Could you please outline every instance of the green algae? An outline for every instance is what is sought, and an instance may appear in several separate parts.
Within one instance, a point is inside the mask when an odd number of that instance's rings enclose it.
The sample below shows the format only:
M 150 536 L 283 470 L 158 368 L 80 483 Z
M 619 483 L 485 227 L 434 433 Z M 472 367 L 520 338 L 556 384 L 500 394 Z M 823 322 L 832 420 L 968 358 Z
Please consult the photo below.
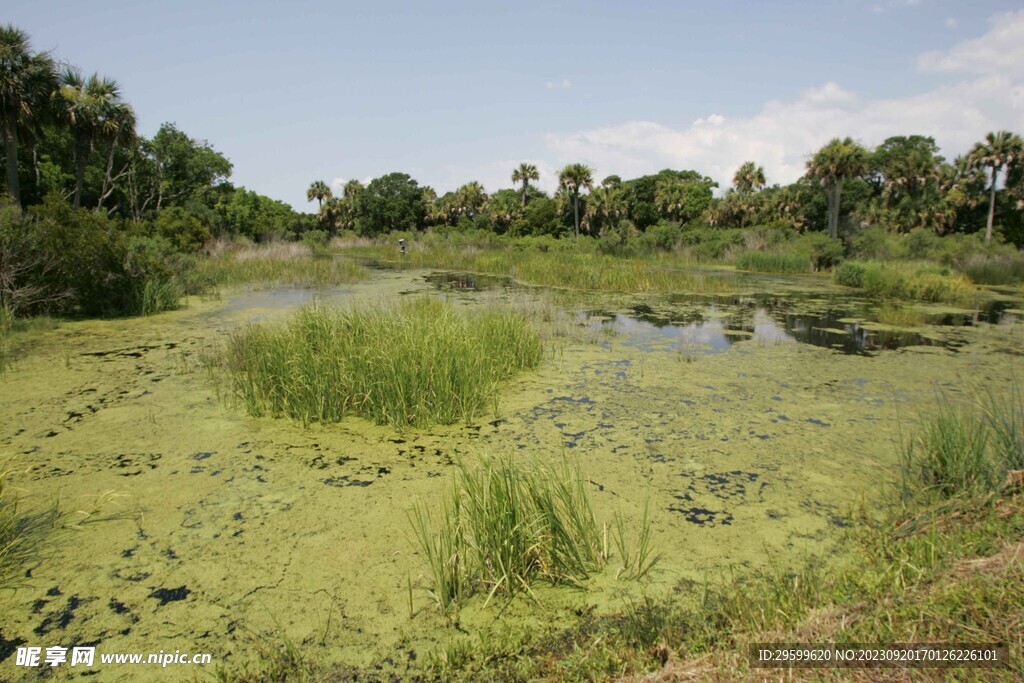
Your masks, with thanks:
M 532 373 L 512 380 L 496 414 L 475 424 L 437 427 L 400 434 L 356 417 L 328 427 L 249 417 L 221 400 L 203 371 L 202 356 L 228 333 L 256 318 L 272 320 L 288 315 L 294 302 L 246 290 L 146 319 L 74 322 L 38 334 L 0 392 L 0 454 L 17 456 L 29 469 L 21 484 L 32 500 L 83 501 L 113 490 L 140 513 L 91 525 L 74 538 L 53 547 L 17 593 L 0 595 L 4 640 L 41 645 L 99 642 L 100 652 L 168 650 L 213 652 L 215 662 L 234 664 L 255 656 L 257 642 L 294 642 L 321 660 L 367 667 L 391 657 L 397 666 L 456 637 L 458 632 L 431 604 L 426 567 L 405 515 L 415 500 L 433 500 L 449 488 L 455 459 L 530 452 L 557 462 L 565 451 L 579 458 L 599 518 L 618 512 L 636 529 L 649 499 L 653 542 L 663 558 L 643 586 L 652 595 L 762 566 L 772 558 L 832 552 L 850 510 L 894 479 L 899 419 L 930 399 L 937 385 L 956 393 L 963 384 L 1004 377 L 1024 337 L 1024 325 L 981 326 L 960 331 L 971 342 L 957 350 L 916 346 L 863 358 L 801 343 L 771 344 L 743 338 L 694 362 L 635 343 L 635 331 L 562 337 L 561 348 Z M 559 623 L 582 611 L 615 612 L 636 589 L 610 569 L 589 580 L 584 591 L 538 587 L 538 603 L 517 599 L 502 612 L 474 600 L 458 614 L 458 627 L 473 634 L 500 621 L 527 629 Z M 377 301 L 432 289 L 418 271 L 378 273 L 372 281 L 321 292 L 324 301 Z M 614 310 L 633 305 L 635 298 L 585 299 L 586 305 Z M 672 301 L 650 301 L 675 320 L 686 318 Z M 103 674 L 158 678 L 160 674 L 141 668 Z M 474 306 L 474 293 L 459 293 L 459 303 Z M 0 667 L 13 667 L 13 654 Z

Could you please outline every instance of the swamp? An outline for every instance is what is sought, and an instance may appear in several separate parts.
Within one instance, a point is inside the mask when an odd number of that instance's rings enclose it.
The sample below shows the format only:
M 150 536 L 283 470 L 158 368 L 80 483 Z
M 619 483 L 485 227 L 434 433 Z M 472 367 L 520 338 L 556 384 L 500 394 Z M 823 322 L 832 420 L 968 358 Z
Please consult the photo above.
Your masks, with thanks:
M 68 321 L 36 333 L 1 381 L 0 448 L 16 457 L 24 505 L 41 515 L 57 498 L 76 523 L 37 535 L 17 592 L 0 594 L 4 656 L 30 640 L 98 644 L 106 651 L 143 651 L 162 641 L 188 652 L 211 652 L 222 665 L 244 672 L 254 653 L 294 646 L 312 659 L 363 674 L 402 676 L 435 662 L 454 643 L 505 633 L 556 632 L 587 618 L 616 614 L 647 596 L 697 603 L 708 586 L 773 567 L 787 569 L 809 560 L 835 567 L 851 561 L 841 542 L 859 508 L 881 505 L 897 477 L 900 443 L 941 395 L 959 399 L 1017 373 L 1024 342 L 1024 302 L 1018 294 L 986 290 L 970 307 L 908 303 L 919 323 L 906 327 L 877 321 L 885 307 L 818 277 L 725 273 L 735 291 L 726 295 L 584 293 L 523 285 L 510 278 L 373 263 L 362 280 L 334 287 L 249 286 L 191 298 L 181 309 L 143 318 Z M 515 373 L 479 411 L 446 424 L 394 425 L 356 415 L 321 421 L 250 415 L 213 359 L 238 331 L 283 324 L 311 306 L 341 310 L 426 299 L 463 311 L 500 308 L 518 312 L 539 331 L 544 350 L 534 369 Z M 494 456 L 576 462 L 607 547 L 609 528 L 621 524 L 627 547 L 646 529 L 658 557 L 640 580 L 628 577 L 621 552 L 606 551 L 607 564 L 567 587 L 535 583 L 527 594 L 469 598 L 453 612 L 440 609 L 431 594 L 435 583 L 410 519 L 418 505 L 435 514 L 459 465 Z M 134 669 L 133 681 L 162 672 Z

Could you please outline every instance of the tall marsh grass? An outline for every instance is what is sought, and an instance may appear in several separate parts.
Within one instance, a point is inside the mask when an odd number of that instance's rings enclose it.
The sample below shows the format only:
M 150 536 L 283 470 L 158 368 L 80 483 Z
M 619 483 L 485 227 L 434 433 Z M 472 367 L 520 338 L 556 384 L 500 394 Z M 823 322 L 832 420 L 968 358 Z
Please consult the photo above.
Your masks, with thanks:
M 304 308 L 284 326 L 254 325 L 230 336 L 221 359 L 230 388 L 251 415 L 287 416 L 306 422 L 336 422 L 348 415 L 356 415 L 399 428 L 472 420 L 489 407 L 497 408 L 500 384 L 521 370 L 534 368 L 542 358 L 542 344 L 537 330 L 522 315 L 496 306 L 476 311 L 462 311 L 439 299 L 419 298 L 392 304 L 333 310 L 316 304 Z
M 759 272 L 780 273 L 807 273 L 812 271 L 811 257 L 807 254 L 796 252 L 781 252 L 747 251 L 737 256 L 735 263 L 736 269 Z
M 565 460 L 553 467 L 533 458 L 524 461 L 511 456 L 484 459 L 475 467 L 460 461 L 451 490 L 442 503 L 442 511 L 436 520 L 424 506 L 415 507 L 410 517 L 419 545 L 427 560 L 433 582 L 432 595 L 443 612 L 460 605 L 464 599 L 476 593 L 486 594 L 489 601 L 496 594 L 511 596 L 521 592 L 532 594 L 531 584 L 536 581 L 576 585 L 604 566 L 607 559 L 607 537 L 596 520 L 584 477 L 578 465 Z
M 292 242 L 244 246 L 216 244 L 211 248 L 210 255 L 197 261 L 193 274 L 198 286 L 227 286 L 251 283 L 306 285 L 331 285 L 344 284 L 365 279 L 368 273 L 365 268 L 349 261 L 315 255 L 309 245 Z
M 916 434 L 905 446 L 901 454 L 901 476 L 904 496 L 933 495 L 941 499 L 986 494 L 1002 485 L 1010 471 L 1024 469 L 1024 392 L 1015 380 L 1002 392 L 990 390 L 970 403 L 955 403 L 942 396 L 937 410 L 925 420 Z

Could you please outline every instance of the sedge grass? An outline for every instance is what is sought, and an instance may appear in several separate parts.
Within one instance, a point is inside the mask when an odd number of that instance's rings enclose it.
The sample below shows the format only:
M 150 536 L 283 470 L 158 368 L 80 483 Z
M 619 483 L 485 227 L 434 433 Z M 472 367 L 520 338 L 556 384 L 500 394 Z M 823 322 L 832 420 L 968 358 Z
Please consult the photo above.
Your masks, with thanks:
M 23 575 L 24 567 L 38 558 L 41 548 L 45 547 L 47 539 L 60 523 L 62 516 L 56 504 L 40 512 L 29 512 L 25 510 L 22 497 L 12 484 L 15 471 L 11 461 L 2 461 L 0 465 L 0 590 L 16 586 Z
M 736 269 L 759 272 L 780 273 L 807 273 L 812 271 L 811 257 L 807 253 L 791 252 L 779 252 L 747 251 L 737 256 L 735 263 Z
M 317 304 L 304 308 L 284 326 L 254 325 L 231 335 L 220 359 L 231 391 L 253 416 L 291 417 L 304 422 L 336 422 L 350 414 L 401 429 L 435 423 L 470 422 L 488 406 L 495 406 L 501 384 L 519 371 L 535 367 L 542 358 L 542 344 L 536 328 L 520 314 L 496 306 L 464 313 L 445 301 L 423 297 L 394 304 L 332 310 Z
M 941 397 L 936 411 L 925 419 L 916 434 L 906 444 L 901 454 L 901 480 L 905 497 L 933 496 L 942 499 L 991 493 L 1001 486 L 1008 472 L 1024 468 L 1024 392 L 1015 380 L 1005 390 L 997 392 L 991 389 L 971 403 L 955 403 L 945 397 Z
M 558 466 L 545 465 L 535 458 L 523 460 L 510 456 L 482 459 L 475 467 L 460 461 L 451 490 L 443 502 L 437 525 L 426 507 L 418 506 L 409 514 L 416 538 L 426 558 L 433 584 L 431 594 L 443 612 L 458 606 L 472 594 L 513 596 L 521 592 L 532 594 L 531 583 L 544 580 L 554 585 L 578 585 L 607 562 L 606 548 L 579 465 L 564 458 Z

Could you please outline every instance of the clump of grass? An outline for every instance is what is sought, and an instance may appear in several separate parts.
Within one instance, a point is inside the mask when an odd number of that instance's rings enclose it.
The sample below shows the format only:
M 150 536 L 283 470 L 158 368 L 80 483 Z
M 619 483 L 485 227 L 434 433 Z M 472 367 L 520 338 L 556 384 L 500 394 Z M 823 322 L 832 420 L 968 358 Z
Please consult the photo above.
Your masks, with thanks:
M 1024 255 L 1018 254 L 1011 255 L 1006 254 L 997 256 L 983 255 L 971 255 L 959 269 L 975 283 L 989 285 L 1009 285 L 1024 282 Z
M 806 273 L 812 270 L 810 257 L 805 253 L 785 252 L 748 251 L 737 256 L 735 263 L 737 269 L 750 271 L 780 273 Z
M 547 466 L 535 458 L 524 461 L 509 457 L 483 459 L 476 467 L 460 461 L 451 490 L 445 500 L 436 526 L 430 512 L 419 506 L 409 515 L 419 544 L 426 557 L 433 582 L 432 595 L 443 612 L 460 605 L 465 598 L 477 593 L 511 596 L 523 591 L 530 594 L 533 581 L 578 585 L 606 563 L 607 551 L 579 465 L 564 459 L 559 466 Z
M 45 538 L 58 526 L 61 516 L 56 505 L 41 512 L 30 513 L 23 510 L 20 494 L 12 487 L 12 479 L 15 473 L 14 467 L 10 461 L 0 462 L 0 590 L 15 586 L 26 565 L 36 559 L 40 550 L 45 544 Z
M 1009 471 L 1024 468 L 1024 395 L 1016 381 L 1004 392 L 989 391 L 974 403 L 955 404 L 943 396 L 935 413 L 925 420 L 918 432 L 905 446 L 901 455 L 901 479 L 905 496 L 934 496 L 942 499 L 991 493 L 1001 485 Z
M 968 278 L 961 274 L 931 264 L 912 262 L 892 262 L 888 263 L 847 261 L 833 271 L 834 281 L 838 284 L 862 289 L 870 296 L 882 298 L 895 298 L 934 302 L 944 302 L 955 303 L 967 301 L 976 294 L 976 289 Z
M 539 332 L 522 315 L 497 307 L 461 312 L 452 305 L 439 299 L 419 298 L 392 304 L 333 310 L 317 304 L 304 308 L 285 326 L 254 325 L 230 336 L 220 360 L 230 388 L 252 416 L 286 416 L 308 422 L 336 422 L 348 415 L 356 415 L 400 429 L 434 423 L 470 422 L 488 406 L 496 407 L 501 383 L 520 371 L 535 367 L 543 357 Z
M 915 326 L 923 324 L 926 319 L 923 313 L 911 307 L 892 304 L 888 303 L 881 306 L 876 310 L 875 315 L 877 322 L 895 326 Z
M 661 559 L 661 555 L 654 550 L 649 514 L 649 498 L 645 503 L 642 517 L 640 533 L 634 550 L 627 531 L 625 518 L 620 514 L 616 514 L 613 540 L 619 555 L 621 566 L 618 572 L 618 576 L 639 580 L 643 579 L 651 572 Z

